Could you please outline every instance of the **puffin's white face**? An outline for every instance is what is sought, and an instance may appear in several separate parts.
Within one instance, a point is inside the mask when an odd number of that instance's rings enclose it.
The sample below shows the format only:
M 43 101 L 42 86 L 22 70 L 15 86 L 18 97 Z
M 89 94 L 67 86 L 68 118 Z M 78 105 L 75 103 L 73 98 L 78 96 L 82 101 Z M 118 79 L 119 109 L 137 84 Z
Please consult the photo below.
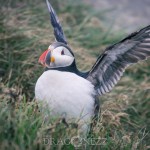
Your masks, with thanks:
M 67 48 L 63 46 L 59 46 L 55 48 L 51 45 L 47 48 L 49 49 L 47 50 L 40 56 L 39 61 L 40 63 L 49 68 L 54 68 L 65 67 L 69 66 L 73 63 L 74 59 L 74 57 L 71 53 Z

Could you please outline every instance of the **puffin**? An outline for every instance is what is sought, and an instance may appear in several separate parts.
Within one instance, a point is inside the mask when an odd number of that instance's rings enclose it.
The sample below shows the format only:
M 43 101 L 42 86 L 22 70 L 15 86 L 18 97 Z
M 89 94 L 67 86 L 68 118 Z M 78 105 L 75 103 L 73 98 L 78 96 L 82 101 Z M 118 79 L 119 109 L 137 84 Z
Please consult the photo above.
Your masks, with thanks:
M 80 134 L 87 135 L 90 131 L 93 120 L 97 120 L 100 113 L 100 106 L 99 97 L 112 90 L 113 87 L 117 84 L 124 72 L 127 67 L 140 61 L 145 60 L 150 56 L 150 25 L 147 26 L 138 31 L 131 34 L 125 38 L 114 44 L 108 47 L 102 52 L 93 66 L 89 71 L 85 72 L 79 71 L 76 65 L 75 57 L 73 52 L 68 43 L 59 20 L 53 8 L 48 0 L 46 1 L 50 15 L 50 21 L 52 26 L 54 30 L 55 41 L 49 46 L 47 50 L 43 52 L 41 56 L 39 57 L 39 61 L 45 68 L 43 73 L 38 79 L 35 86 L 35 99 L 47 105 L 51 115 L 65 119 L 65 123 L 70 120 L 74 121 L 78 121 L 78 130 Z

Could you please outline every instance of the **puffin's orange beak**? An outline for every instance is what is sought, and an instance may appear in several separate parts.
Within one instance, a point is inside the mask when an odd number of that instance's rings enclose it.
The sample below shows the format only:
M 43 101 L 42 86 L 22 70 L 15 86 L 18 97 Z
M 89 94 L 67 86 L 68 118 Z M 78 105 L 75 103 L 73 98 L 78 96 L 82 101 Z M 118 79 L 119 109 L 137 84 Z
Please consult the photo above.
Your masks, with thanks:
M 42 64 L 44 67 L 46 64 L 45 65 L 46 61 L 46 56 L 48 52 L 48 50 L 47 50 L 43 52 L 40 57 L 38 62 Z

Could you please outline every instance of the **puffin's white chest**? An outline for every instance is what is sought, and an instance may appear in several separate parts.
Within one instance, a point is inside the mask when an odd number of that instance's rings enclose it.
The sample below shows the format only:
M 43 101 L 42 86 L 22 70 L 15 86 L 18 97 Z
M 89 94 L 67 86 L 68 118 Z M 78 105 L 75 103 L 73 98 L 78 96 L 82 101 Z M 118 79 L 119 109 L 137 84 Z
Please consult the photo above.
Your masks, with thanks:
M 38 80 L 35 87 L 35 95 L 37 100 L 39 100 L 47 102 L 51 111 L 52 111 L 52 115 L 56 115 L 54 114 L 60 115 L 65 114 L 67 119 L 70 118 L 76 118 L 74 119 L 81 118 L 85 121 L 89 121 L 93 115 L 94 113 L 94 98 L 95 94 L 93 85 L 87 80 L 73 73 L 56 71 L 52 70 L 51 71 L 47 71 L 42 74 Z

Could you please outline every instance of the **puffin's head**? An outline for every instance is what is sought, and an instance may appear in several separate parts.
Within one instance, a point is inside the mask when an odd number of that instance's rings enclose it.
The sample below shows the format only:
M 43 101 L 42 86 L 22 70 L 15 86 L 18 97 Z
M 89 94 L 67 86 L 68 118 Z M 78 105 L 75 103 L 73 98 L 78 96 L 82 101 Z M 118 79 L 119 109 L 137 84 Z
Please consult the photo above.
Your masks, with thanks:
M 75 61 L 73 52 L 71 50 L 66 44 L 60 42 L 56 42 L 54 43 L 48 47 L 48 49 L 40 56 L 39 61 L 44 67 L 50 68 L 54 68 L 67 67 L 71 65 Z
M 46 0 L 46 1 L 50 15 L 50 19 L 52 26 L 54 30 L 54 34 L 56 42 L 55 42 L 51 45 L 48 48 L 40 57 L 39 60 L 39 62 L 47 68 L 59 68 L 71 66 L 75 61 L 73 52 L 71 50 L 68 46 L 66 38 L 63 31 L 62 27 L 56 14 L 54 10 L 48 0 Z

